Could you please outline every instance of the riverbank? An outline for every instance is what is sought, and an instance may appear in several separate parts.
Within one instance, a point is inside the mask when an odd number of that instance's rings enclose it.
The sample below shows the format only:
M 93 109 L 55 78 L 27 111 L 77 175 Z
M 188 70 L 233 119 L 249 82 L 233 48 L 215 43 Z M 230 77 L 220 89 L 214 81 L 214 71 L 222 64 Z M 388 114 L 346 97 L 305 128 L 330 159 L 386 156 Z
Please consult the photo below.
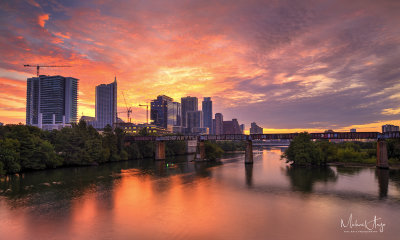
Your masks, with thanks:
M 328 166 L 333 166 L 350 167 L 361 167 L 372 168 L 376 168 L 376 162 L 375 164 L 371 163 L 350 162 L 349 162 L 330 162 L 332 163 L 327 163 Z M 393 169 L 400 170 L 400 163 L 391 163 L 393 164 L 389 164 L 389 169 Z

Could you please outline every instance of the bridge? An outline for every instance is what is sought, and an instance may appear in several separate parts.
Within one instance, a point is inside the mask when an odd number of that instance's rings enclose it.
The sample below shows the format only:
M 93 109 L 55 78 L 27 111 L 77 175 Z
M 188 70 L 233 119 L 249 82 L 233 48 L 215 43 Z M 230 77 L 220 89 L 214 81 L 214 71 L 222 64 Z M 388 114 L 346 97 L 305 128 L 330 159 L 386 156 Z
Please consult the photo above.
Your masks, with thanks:
M 249 134 L 251 135 L 237 134 L 209 135 L 177 135 L 155 136 L 141 136 L 127 135 L 125 138 L 125 143 L 127 144 L 138 141 L 153 141 L 156 143 L 155 152 L 155 160 L 165 160 L 165 141 L 185 141 L 193 143 L 195 140 L 196 152 L 196 160 L 205 160 L 205 146 L 204 141 L 214 140 L 215 141 L 245 141 L 247 142 L 245 154 L 245 164 L 253 164 L 253 140 L 281 140 L 285 139 L 290 140 L 296 137 L 300 133 L 287 133 L 283 134 Z M 377 140 L 377 167 L 382 168 L 388 168 L 387 145 L 385 139 L 400 138 L 400 132 L 388 132 L 384 133 L 374 132 L 327 132 L 323 133 L 310 133 L 311 139 L 320 140 L 332 140 L 336 139 L 351 140 Z

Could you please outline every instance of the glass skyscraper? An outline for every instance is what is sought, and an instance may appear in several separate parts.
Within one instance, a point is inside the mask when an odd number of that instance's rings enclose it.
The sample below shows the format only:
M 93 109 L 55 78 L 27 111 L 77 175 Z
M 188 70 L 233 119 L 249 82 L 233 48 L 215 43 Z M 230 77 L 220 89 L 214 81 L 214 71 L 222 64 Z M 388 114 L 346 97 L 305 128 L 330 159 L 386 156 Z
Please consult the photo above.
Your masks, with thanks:
M 151 102 L 151 119 L 153 122 L 153 124 L 171 131 L 173 130 L 173 126 L 180 126 L 181 122 L 181 104 L 177 102 L 173 102 L 173 98 L 163 95 L 161 95 Z
M 103 84 L 96 86 L 96 105 L 95 110 L 96 110 L 95 114 L 96 114 L 95 128 L 102 129 L 109 124 L 112 128 L 114 123 L 116 123 L 117 117 L 117 82 L 115 77 L 114 82 L 109 84 Z
M 182 115 L 181 113 L 182 125 L 183 127 L 187 127 L 187 112 L 192 111 L 198 111 L 198 101 L 197 97 L 193 97 L 187 96 L 189 97 L 185 97 L 181 98 L 181 109 Z
M 78 82 L 79 80 L 71 77 L 53 76 L 47 76 L 42 75 L 40 76 L 27 79 L 26 117 L 26 124 L 42 127 L 42 124 L 56 124 L 75 123 L 77 119 Z
M 212 132 L 212 104 L 211 97 L 204 97 L 204 99 L 202 102 L 203 120 L 203 126 L 204 128 L 208 128 L 210 133 Z

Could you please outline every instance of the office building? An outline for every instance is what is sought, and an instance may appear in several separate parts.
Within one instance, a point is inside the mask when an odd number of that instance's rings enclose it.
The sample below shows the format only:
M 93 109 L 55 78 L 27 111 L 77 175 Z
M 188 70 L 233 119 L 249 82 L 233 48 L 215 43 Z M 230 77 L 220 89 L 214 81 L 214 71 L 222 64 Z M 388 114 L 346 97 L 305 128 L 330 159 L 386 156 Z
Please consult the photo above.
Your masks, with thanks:
M 177 102 L 173 102 L 172 98 L 164 95 L 160 95 L 156 99 L 152 101 L 150 107 L 151 107 L 150 114 L 151 119 L 153 124 L 160 127 L 164 128 L 172 132 L 175 125 L 176 126 L 181 126 L 181 104 Z
M 211 130 L 210 134 L 215 135 L 216 135 L 216 120 L 214 119 L 212 119 L 212 132 Z
M 258 126 L 255 122 L 252 122 L 251 125 L 250 130 L 250 134 L 263 134 L 263 128 Z
M 223 134 L 242 134 L 239 124 L 237 120 L 238 119 L 232 119 L 232 121 L 223 121 Z
M 113 83 L 107 84 L 101 84 L 96 87 L 95 118 L 96 119 L 94 127 L 98 129 L 103 129 L 107 125 L 113 126 L 117 121 L 117 82 L 115 78 Z
M 170 97 L 163 95 L 159 95 L 156 99 L 151 101 L 150 108 L 150 118 L 153 124 L 160 127 L 167 129 L 169 124 L 171 127 L 172 125 L 171 121 L 168 125 L 168 122 L 172 116 L 169 115 L 169 111 L 168 111 L 170 108 L 170 115 L 172 110 L 172 105 L 173 99 Z
M 356 129 L 354 128 L 349 130 L 351 131 L 349 132 L 356 132 Z
M 207 128 L 204 128 L 203 123 L 203 112 L 201 111 L 188 111 L 186 115 L 187 116 L 186 123 L 187 121 L 186 133 L 191 133 L 195 134 L 202 133 L 208 133 Z
M 192 97 L 188 96 L 188 97 L 181 98 L 181 119 L 182 127 L 186 128 L 187 127 L 187 123 L 186 116 L 187 112 L 192 111 L 198 111 L 198 101 L 197 97 Z
M 204 99 L 202 102 L 203 120 L 203 126 L 204 128 L 208 128 L 210 133 L 212 132 L 212 104 L 211 97 L 204 97 Z
M 172 109 L 170 115 L 171 115 L 172 125 L 175 127 L 180 127 L 182 126 L 181 121 L 181 103 L 176 102 L 172 102 Z
M 392 125 L 388 124 L 384 125 L 382 127 L 382 133 L 389 132 L 398 132 L 399 130 L 399 126 Z
M 224 133 L 223 128 L 223 115 L 220 113 L 216 113 L 215 116 L 215 127 L 214 134 L 216 135 L 220 135 Z
M 26 110 L 26 124 L 49 130 L 62 128 L 67 124 L 76 123 L 77 119 L 78 86 L 78 79 L 70 77 L 56 76 L 50 76 L 40 75 L 39 77 L 27 78 L 27 85 Z
M 242 125 L 241 123 L 240 128 L 243 135 L 245 130 L 245 125 L 243 124 Z

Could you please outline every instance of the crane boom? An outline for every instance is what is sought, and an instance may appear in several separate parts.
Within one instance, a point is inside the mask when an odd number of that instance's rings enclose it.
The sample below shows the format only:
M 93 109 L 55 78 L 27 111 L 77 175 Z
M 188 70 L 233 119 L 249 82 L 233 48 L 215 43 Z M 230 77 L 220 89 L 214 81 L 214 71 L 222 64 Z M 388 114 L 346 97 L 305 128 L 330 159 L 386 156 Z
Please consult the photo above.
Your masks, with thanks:
M 67 66 L 63 65 L 65 66 L 53 65 L 33 65 L 25 64 L 24 67 L 36 67 L 37 71 L 37 77 L 39 77 L 39 69 L 42 67 L 73 67 L 71 66 Z

